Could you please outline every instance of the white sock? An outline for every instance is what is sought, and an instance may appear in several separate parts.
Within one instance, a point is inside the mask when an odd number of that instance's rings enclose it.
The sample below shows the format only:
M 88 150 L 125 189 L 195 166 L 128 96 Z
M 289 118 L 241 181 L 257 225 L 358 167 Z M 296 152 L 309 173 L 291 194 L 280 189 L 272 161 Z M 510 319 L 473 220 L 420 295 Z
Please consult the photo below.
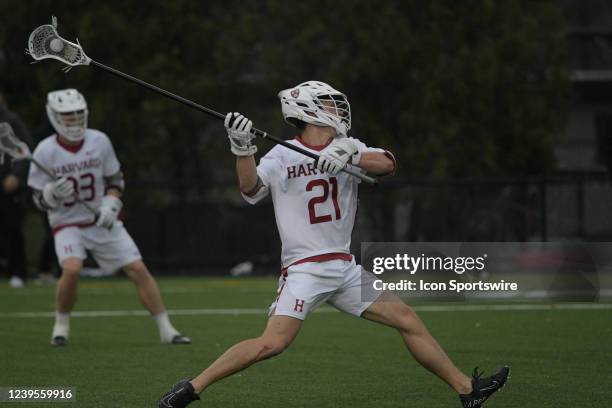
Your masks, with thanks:
M 152 316 L 158 325 L 160 336 L 162 342 L 171 342 L 173 337 L 180 334 L 174 327 L 170 321 L 167 313 L 168 312 L 164 311 L 156 315 Z
M 55 322 L 52 334 L 52 338 L 59 336 L 62 336 L 68 339 L 70 327 L 70 313 L 61 313 L 56 311 Z

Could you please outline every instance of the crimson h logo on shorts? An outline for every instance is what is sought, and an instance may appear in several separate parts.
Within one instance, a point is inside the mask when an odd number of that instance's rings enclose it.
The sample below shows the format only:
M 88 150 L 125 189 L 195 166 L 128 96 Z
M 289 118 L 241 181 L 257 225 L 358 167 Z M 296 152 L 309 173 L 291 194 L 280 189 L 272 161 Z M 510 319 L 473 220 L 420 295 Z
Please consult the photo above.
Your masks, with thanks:
M 303 312 L 303 309 L 305 301 L 300 299 L 296 299 L 294 309 L 294 311 L 301 312 L 299 313 Z

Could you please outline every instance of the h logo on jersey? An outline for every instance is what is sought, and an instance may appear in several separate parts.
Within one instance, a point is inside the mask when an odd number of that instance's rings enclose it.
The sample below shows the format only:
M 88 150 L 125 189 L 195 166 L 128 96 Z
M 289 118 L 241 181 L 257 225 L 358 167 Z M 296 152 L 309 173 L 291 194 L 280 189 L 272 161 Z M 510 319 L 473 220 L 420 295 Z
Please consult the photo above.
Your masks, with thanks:
M 300 92 L 299 88 L 298 88 L 291 90 L 291 92 L 290 93 L 293 98 L 297 98 L 299 96 Z
M 294 311 L 302 313 L 305 301 L 300 299 L 296 299 L 294 309 Z

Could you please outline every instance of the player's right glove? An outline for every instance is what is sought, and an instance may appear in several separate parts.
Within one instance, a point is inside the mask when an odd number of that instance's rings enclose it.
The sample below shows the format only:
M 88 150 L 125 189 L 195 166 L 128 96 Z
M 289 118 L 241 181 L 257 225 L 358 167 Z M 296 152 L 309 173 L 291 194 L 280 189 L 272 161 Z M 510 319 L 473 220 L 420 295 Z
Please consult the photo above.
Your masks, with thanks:
M 252 127 L 252 122 L 242 115 L 236 112 L 233 113 L 228 113 L 225 118 L 224 124 L 231 144 L 231 150 L 234 155 L 239 156 L 253 156 L 257 151 L 257 146 L 251 143 L 255 136 L 250 131 Z
M 60 203 L 73 196 L 75 192 L 74 183 L 65 177 L 62 177 L 57 180 L 48 183 L 44 186 L 42 194 L 43 194 L 43 198 L 47 206 L 51 208 L 57 208 Z

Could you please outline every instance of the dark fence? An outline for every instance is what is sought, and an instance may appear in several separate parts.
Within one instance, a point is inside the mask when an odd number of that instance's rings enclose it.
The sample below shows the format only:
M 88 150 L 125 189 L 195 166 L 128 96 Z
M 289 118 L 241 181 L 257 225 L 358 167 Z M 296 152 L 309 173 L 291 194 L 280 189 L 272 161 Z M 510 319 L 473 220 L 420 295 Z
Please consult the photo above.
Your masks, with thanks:
M 360 241 L 550 241 L 566 240 L 612 241 L 612 189 L 606 173 L 558 174 L 553 177 L 520 179 L 514 178 L 447 180 L 395 179 L 374 188 L 363 186 L 360 192 L 360 203 L 353 239 L 354 254 L 358 254 Z M 226 273 L 232 266 L 245 261 L 253 262 L 256 272 L 275 272 L 279 266 L 280 246 L 272 205 L 269 200 L 254 207 L 243 202 L 234 183 L 207 187 L 195 182 L 168 186 L 155 183 L 131 181 L 126 206 L 126 225 L 152 268 L 162 273 Z

